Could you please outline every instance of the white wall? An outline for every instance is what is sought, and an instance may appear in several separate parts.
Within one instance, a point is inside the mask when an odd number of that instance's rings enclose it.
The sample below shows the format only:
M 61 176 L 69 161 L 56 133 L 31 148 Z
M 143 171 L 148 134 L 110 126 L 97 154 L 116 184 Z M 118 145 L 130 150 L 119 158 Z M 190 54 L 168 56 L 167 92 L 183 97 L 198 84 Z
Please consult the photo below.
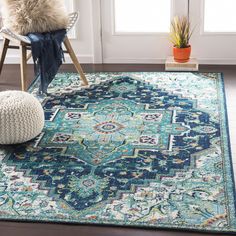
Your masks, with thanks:
M 99 14 L 100 10 L 100 0 L 64 0 L 67 1 L 74 1 L 74 8 L 80 12 L 80 19 L 76 27 L 76 39 L 71 39 L 75 51 L 81 63 L 102 63 L 101 37 L 100 39 L 101 27 L 100 22 L 101 18 Z M 192 39 L 193 49 L 193 55 L 200 59 L 200 63 L 215 64 L 236 64 L 236 48 L 233 47 L 236 36 L 230 36 L 226 37 L 213 35 L 209 37 L 205 35 L 200 35 L 199 29 L 197 29 Z M 191 17 L 194 23 L 198 23 L 200 18 L 200 0 L 193 0 L 190 9 L 191 13 Z M 6 61 L 8 63 L 19 63 L 19 55 L 17 50 L 9 50 Z M 147 57 L 139 57 L 138 63 L 148 63 Z M 153 61 L 153 63 L 162 62 L 166 59 L 164 55 L 159 61 Z M 69 59 L 66 55 L 66 62 L 70 63 Z M 129 61 L 122 60 L 122 63 L 129 63 Z M 167 50 L 166 54 L 170 54 L 171 50 Z M 176 3 L 177 3 L 177 0 L 172 0 Z M 180 5 L 180 1 L 178 0 L 178 5 Z M 158 51 L 155 55 L 159 55 Z M 222 47 L 223 44 L 225 48 Z M 183 1 L 187 0 L 180 0 Z
M 76 39 L 71 39 L 74 49 L 77 55 L 82 63 L 93 63 L 94 59 L 93 37 L 93 27 L 92 6 L 92 1 L 94 0 L 74 0 L 75 8 L 75 10 L 79 10 L 80 14 L 80 18 L 76 26 Z

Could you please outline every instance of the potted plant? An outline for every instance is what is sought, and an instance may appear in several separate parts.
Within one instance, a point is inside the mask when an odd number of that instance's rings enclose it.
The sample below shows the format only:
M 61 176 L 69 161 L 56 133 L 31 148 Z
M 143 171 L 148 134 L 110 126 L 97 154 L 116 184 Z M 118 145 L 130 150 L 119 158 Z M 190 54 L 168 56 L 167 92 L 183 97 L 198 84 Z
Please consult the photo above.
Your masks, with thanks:
M 183 16 L 184 17 L 175 16 L 171 23 L 171 28 L 170 37 L 171 41 L 173 44 L 173 52 L 174 60 L 181 63 L 188 62 L 191 54 L 191 46 L 189 43 L 189 41 L 192 35 L 193 31 L 192 29 L 191 31 L 191 25 L 187 17 Z

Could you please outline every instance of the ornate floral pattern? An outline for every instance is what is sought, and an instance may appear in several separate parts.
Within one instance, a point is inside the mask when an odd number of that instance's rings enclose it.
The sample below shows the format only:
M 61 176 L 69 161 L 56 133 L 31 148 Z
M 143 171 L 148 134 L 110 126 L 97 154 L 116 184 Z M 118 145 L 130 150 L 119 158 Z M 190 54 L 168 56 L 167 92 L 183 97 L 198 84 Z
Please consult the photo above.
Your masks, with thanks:
M 81 89 L 79 80 L 75 74 L 59 74 L 50 87 L 48 96 L 39 97 L 44 107 L 46 120 L 46 125 L 41 135 L 31 142 L 20 145 L 0 148 L 1 179 L 0 184 L 0 214 L 2 219 L 19 219 L 49 221 L 123 225 L 224 232 L 236 232 L 233 177 L 231 170 L 231 165 L 223 87 L 220 74 L 170 73 L 97 73 L 86 75 L 92 84 L 89 88 Z M 35 94 L 37 90 L 37 81 L 30 91 Z

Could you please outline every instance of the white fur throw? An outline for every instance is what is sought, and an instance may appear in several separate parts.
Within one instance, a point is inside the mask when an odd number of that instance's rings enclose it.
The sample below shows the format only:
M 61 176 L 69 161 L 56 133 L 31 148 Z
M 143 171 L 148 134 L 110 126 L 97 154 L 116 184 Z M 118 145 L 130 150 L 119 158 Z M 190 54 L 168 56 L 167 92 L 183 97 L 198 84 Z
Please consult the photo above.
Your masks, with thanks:
M 63 29 L 67 28 L 68 22 L 68 15 L 65 8 L 64 1 L 62 0 L 1 0 L 3 7 L 2 9 L 3 21 L 4 26 L 19 34 L 24 35 L 31 33 L 39 33 L 48 32 L 56 30 Z

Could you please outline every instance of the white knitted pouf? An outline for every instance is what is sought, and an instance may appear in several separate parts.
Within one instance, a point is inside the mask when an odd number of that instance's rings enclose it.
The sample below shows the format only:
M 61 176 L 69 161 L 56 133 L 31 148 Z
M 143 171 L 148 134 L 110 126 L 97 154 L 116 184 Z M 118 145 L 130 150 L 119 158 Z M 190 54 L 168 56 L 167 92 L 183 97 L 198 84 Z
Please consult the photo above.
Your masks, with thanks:
M 5 92 L 0 92 L 0 144 L 4 145 L 17 144 L 26 142 L 34 138 L 40 134 L 44 126 L 44 112 L 42 107 L 39 101 L 32 95 L 28 93 L 19 91 L 7 91 Z

